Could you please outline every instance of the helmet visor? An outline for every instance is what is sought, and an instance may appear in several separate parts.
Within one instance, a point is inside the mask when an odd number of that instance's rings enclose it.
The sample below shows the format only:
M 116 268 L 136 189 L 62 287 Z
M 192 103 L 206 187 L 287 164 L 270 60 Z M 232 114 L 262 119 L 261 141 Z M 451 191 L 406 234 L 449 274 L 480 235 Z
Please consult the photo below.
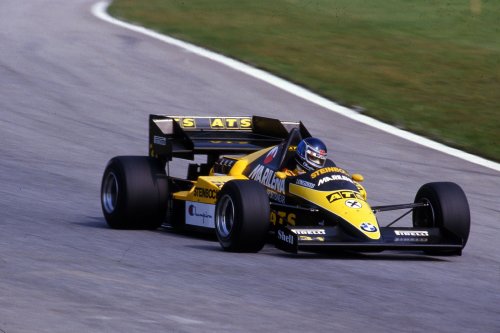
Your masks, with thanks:
M 326 161 L 326 153 L 322 151 L 320 152 L 312 151 L 314 150 L 307 149 L 306 154 L 306 158 L 309 163 L 317 167 L 323 167 Z

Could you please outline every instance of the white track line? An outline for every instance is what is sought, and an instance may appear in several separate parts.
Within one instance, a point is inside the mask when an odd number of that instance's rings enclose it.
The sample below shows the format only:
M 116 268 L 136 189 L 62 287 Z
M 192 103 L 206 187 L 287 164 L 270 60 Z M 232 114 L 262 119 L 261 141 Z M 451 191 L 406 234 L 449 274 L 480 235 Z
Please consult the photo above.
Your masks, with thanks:
M 151 37 L 222 64 L 241 72 L 263 81 L 310 102 L 351 119 L 399 137 L 441 152 L 500 172 L 500 164 L 444 145 L 418 135 L 402 130 L 356 112 L 353 110 L 335 103 L 308 90 L 259 69 L 254 68 L 250 66 L 235 60 L 208 50 L 173 38 L 142 27 L 133 25 L 116 19 L 107 14 L 107 9 L 110 2 L 102 1 L 93 5 L 91 10 L 93 14 L 100 19 L 113 24 Z

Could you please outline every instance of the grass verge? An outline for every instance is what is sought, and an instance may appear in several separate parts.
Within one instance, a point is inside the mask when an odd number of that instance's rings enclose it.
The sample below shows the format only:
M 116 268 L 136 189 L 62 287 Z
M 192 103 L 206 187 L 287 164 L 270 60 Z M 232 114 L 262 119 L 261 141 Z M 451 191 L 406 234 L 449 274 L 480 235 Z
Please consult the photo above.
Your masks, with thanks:
M 114 16 L 205 47 L 241 60 L 306 87 L 342 104 L 361 106 L 367 115 L 455 147 L 495 160 L 500 160 L 500 2 L 492 0 L 437 1 L 423 0 L 416 2 L 404 0 L 387 0 L 383 2 L 364 0 L 255 0 L 249 1 L 207 0 L 115 0 L 109 10 Z

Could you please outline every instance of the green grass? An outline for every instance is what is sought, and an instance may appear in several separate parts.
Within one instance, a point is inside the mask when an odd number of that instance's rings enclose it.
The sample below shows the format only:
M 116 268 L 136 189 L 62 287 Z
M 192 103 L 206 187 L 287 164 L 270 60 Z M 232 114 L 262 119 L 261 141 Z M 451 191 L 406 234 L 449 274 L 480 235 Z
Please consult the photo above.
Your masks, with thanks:
M 418 1 L 404 0 L 237 0 L 115 0 L 110 8 L 112 15 L 206 47 L 236 58 L 295 82 L 343 104 L 362 106 L 366 114 L 442 142 L 500 162 L 500 0 L 422 0 Z

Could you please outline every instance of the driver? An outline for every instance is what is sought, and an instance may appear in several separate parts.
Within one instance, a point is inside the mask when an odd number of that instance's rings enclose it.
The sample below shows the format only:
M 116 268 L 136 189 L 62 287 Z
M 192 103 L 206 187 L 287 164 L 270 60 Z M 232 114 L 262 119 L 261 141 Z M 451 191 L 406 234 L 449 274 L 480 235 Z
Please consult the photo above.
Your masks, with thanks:
M 290 164 L 282 170 L 287 176 L 296 176 L 304 173 L 308 171 L 314 171 L 323 167 L 325 164 L 327 157 L 327 149 L 325 144 L 320 140 L 314 137 L 310 137 L 300 141 L 297 147 L 294 160 Z

